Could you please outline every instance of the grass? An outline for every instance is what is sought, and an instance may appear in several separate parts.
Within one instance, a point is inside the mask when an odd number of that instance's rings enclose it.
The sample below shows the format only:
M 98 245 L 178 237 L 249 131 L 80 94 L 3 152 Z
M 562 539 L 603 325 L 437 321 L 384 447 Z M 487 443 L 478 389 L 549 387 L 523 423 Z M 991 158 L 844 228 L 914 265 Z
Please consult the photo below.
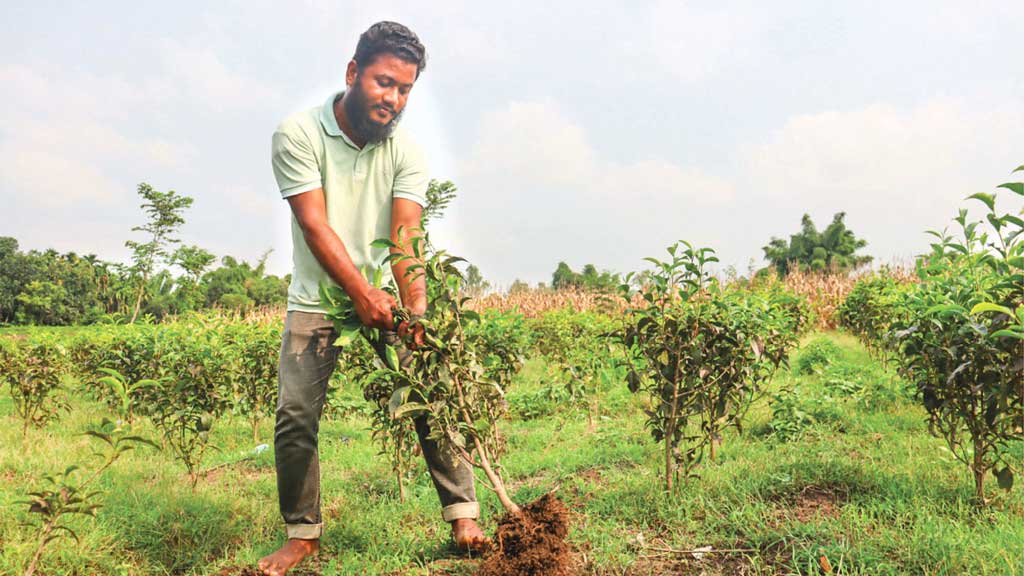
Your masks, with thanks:
M 992 505 L 981 511 L 971 503 L 973 487 L 968 471 L 945 450 L 942 441 L 928 435 L 924 414 L 891 373 L 872 360 L 850 336 L 828 332 L 804 340 L 826 338 L 838 351 L 814 375 L 781 370 L 770 390 L 798 389 L 795 401 L 815 417 L 793 440 L 782 442 L 773 433 L 770 393 L 757 401 L 745 417 L 743 434 L 727 432 L 717 462 L 706 465 L 673 496 L 662 493 L 659 450 L 643 427 L 643 401 L 620 387 L 604 391 L 598 430 L 588 434 L 585 413 L 556 405 L 538 411 L 546 416 L 502 423 L 510 449 L 502 461 L 514 499 L 524 503 L 554 488 L 574 513 L 571 535 L 587 574 L 829 574 L 923 574 L 1018 574 L 1024 572 L 1024 492 L 991 490 Z M 253 456 L 251 432 L 244 419 L 223 419 L 214 426 L 213 441 L 219 448 L 202 465 L 211 470 L 192 491 L 183 466 L 166 453 L 142 448 L 120 460 L 101 482 L 103 506 L 95 518 L 75 518 L 71 523 L 81 540 L 59 539 L 44 554 L 40 569 L 47 575 L 122 574 L 235 574 L 277 547 L 284 536 L 278 513 L 272 449 Z M 307 574 L 415 575 L 472 573 L 476 561 L 453 556 L 432 485 L 422 465 L 411 482 L 407 503 L 400 503 L 388 464 L 371 442 L 365 419 L 325 420 L 321 428 L 322 506 L 326 527 L 321 556 L 304 568 Z M 25 451 L 9 396 L 0 398 L 0 474 L 0 574 L 22 574 L 36 545 L 26 505 L 16 503 L 47 474 L 74 462 L 86 462 L 93 442 L 79 433 L 108 411 L 103 405 L 75 397 L 71 413 L 43 430 L 32 430 Z M 539 402 L 545 365 L 534 358 L 514 385 L 511 401 Z M 501 506 L 479 481 L 485 529 L 491 533 Z M 272 421 L 262 422 L 259 442 L 271 442 Z M 687 551 L 709 546 L 713 549 L 699 558 Z M 154 438 L 156 433 L 143 421 L 138 430 Z M 340 396 L 358 397 L 358 391 L 342 390 Z M 836 384 L 858 379 L 862 387 Z

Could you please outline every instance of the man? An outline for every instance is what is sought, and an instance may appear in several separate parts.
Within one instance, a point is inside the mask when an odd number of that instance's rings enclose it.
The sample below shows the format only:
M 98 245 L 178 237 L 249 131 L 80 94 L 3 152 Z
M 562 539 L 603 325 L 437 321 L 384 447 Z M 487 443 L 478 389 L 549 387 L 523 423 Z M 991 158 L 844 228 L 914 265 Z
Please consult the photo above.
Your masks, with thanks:
M 334 281 L 349 295 L 363 324 L 394 331 L 392 310 L 399 305 L 393 297 L 369 284 L 360 271 L 379 268 L 388 251 L 370 247 L 372 240 L 389 235 L 396 242 L 399 229 L 418 228 L 429 178 L 420 151 L 403 131 L 396 129 L 414 84 L 426 63 L 425 49 L 414 32 L 395 22 L 378 22 L 361 35 L 355 53 L 346 70 L 346 91 L 331 96 L 323 106 L 289 116 L 272 136 L 272 163 L 277 184 L 292 209 L 293 270 L 279 366 L 279 395 L 276 412 L 275 451 L 280 510 L 286 525 L 287 542 L 277 551 L 259 561 L 263 575 L 281 576 L 318 548 L 322 531 L 317 433 L 328 382 L 339 352 L 332 344 L 337 337 L 319 299 L 319 282 Z M 430 430 L 424 420 L 415 422 L 424 457 L 441 501 L 443 519 L 451 524 L 455 543 L 461 547 L 481 548 L 487 540 L 475 521 L 479 514 L 471 469 L 442 452 L 436 442 L 425 439 Z M 407 260 L 382 271 L 396 280 L 402 304 L 415 316 L 426 311 L 426 288 L 422 277 L 412 281 L 406 274 Z

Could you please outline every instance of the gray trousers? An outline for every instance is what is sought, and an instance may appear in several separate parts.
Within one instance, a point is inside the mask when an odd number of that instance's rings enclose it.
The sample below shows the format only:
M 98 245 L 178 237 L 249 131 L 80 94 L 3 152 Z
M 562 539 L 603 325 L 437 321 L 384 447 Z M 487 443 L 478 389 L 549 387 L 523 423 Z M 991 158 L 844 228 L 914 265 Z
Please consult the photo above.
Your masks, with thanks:
M 315 539 L 321 536 L 323 528 L 320 506 L 320 475 L 318 453 L 318 430 L 328 384 L 338 358 L 339 349 L 333 345 L 337 335 L 331 322 L 318 313 L 288 311 L 284 329 L 279 365 L 279 386 L 274 443 L 280 510 L 285 523 L 288 538 Z M 426 439 L 430 431 L 425 418 L 415 420 L 415 427 L 427 466 L 442 505 L 442 517 L 446 522 L 461 518 L 478 518 L 479 512 L 471 467 L 465 463 L 459 464 L 434 441 Z

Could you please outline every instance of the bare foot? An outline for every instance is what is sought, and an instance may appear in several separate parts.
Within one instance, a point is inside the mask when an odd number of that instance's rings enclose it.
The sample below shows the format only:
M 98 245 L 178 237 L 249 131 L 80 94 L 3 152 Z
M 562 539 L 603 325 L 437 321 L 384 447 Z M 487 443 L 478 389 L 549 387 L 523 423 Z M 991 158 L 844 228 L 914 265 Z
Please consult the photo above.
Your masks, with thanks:
M 289 539 L 282 547 L 275 552 L 261 559 L 257 564 L 263 576 L 283 576 L 306 557 L 317 553 L 319 548 L 319 540 Z
M 474 519 L 466 518 L 461 519 L 457 519 L 451 522 L 453 539 L 456 545 L 460 549 L 467 550 L 474 553 L 482 553 L 488 550 L 491 545 L 491 541 L 482 531 Z

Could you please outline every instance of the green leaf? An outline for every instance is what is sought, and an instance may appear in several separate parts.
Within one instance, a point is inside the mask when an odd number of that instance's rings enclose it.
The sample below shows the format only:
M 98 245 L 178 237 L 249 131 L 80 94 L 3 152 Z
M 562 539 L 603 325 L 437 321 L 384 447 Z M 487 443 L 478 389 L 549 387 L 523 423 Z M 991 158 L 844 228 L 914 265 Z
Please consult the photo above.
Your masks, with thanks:
M 160 384 L 156 380 L 150 379 L 142 379 L 132 385 L 129 389 L 131 391 L 146 387 L 158 386 Z
M 396 389 L 392 394 L 388 405 L 389 413 L 393 416 L 400 406 L 406 403 L 411 388 L 408 386 L 403 386 Z
M 1024 196 L 1024 183 L 1018 182 L 1014 182 L 1010 183 L 1005 183 L 998 186 L 998 188 L 1003 188 L 1011 191 L 1019 195 Z
M 466 262 L 465 258 L 455 256 L 451 256 L 444 259 L 443 264 L 446 265 L 450 265 L 459 262 Z
M 90 430 L 83 433 L 85 435 L 92 436 L 99 439 L 104 442 L 113 447 L 113 442 L 109 435 L 94 431 Z
M 1016 216 L 1010 214 L 1006 214 L 1002 216 L 1002 220 L 1013 224 L 1018 227 L 1024 227 L 1024 220 Z
M 385 358 L 388 364 L 388 367 L 397 372 L 400 368 L 400 363 L 397 351 L 394 346 L 386 345 L 385 348 Z
M 994 195 L 989 194 L 981 192 L 970 195 L 966 199 L 975 199 L 980 201 L 984 203 L 990 210 L 994 210 L 995 203 L 995 199 Z
M 1014 477 L 1011 469 L 1007 466 L 995 472 L 999 487 L 1004 490 L 1008 490 L 1012 489 Z
M 335 340 L 334 345 L 343 348 L 351 345 L 358 337 L 360 333 L 360 326 L 354 327 L 347 327 L 340 332 L 338 338 Z
M 407 416 L 415 416 L 419 414 L 427 412 L 428 408 L 425 404 L 417 402 L 409 402 L 402 405 L 392 413 L 392 417 L 396 419 Z
M 123 380 L 124 378 L 119 372 L 113 369 L 105 367 L 99 367 L 97 370 L 108 375 L 108 376 L 118 380 Z
M 1014 171 L 1013 169 L 1012 173 L 1020 172 L 1018 171 L 1024 172 L 1024 165 L 1020 165 L 1022 166 L 1018 166 Z
M 958 305 L 952 304 L 940 304 L 928 308 L 925 313 L 926 315 L 939 314 L 946 315 L 953 312 L 958 312 L 962 313 L 966 312 L 966 309 Z
M 371 242 L 370 246 L 374 248 L 390 248 L 399 249 L 399 246 L 393 242 L 389 239 L 385 238 L 380 238 Z
M 999 312 L 1007 315 L 1013 318 L 1014 314 L 1012 310 L 1003 306 L 988 302 L 976 304 L 971 310 L 969 314 L 974 315 L 985 312 Z

